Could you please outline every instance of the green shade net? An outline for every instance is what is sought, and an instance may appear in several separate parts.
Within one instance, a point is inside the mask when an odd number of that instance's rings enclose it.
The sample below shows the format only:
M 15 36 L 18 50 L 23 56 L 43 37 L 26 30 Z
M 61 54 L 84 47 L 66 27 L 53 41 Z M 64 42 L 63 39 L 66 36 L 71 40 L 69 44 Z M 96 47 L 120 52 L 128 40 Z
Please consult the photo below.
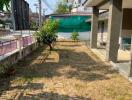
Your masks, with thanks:
M 81 32 L 90 31 L 91 29 L 91 23 L 86 22 L 86 20 L 87 20 L 92 17 L 88 16 L 72 16 L 70 17 L 64 18 L 60 18 L 59 21 L 58 32 L 74 32 L 72 31 Z

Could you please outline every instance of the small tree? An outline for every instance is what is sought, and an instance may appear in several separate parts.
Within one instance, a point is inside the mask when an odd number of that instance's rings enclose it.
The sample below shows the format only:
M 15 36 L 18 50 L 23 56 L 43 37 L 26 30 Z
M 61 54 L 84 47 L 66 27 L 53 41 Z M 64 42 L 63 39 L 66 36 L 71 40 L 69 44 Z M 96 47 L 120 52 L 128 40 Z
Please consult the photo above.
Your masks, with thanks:
M 55 20 L 50 19 L 46 20 L 44 24 L 40 29 L 40 31 L 35 33 L 35 35 L 39 43 L 40 42 L 46 44 L 50 47 L 50 50 L 52 50 L 52 43 L 56 41 L 57 37 L 56 33 L 57 33 L 58 22 Z
M 78 37 L 79 36 L 78 32 L 72 32 L 71 39 L 75 41 L 79 40 Z

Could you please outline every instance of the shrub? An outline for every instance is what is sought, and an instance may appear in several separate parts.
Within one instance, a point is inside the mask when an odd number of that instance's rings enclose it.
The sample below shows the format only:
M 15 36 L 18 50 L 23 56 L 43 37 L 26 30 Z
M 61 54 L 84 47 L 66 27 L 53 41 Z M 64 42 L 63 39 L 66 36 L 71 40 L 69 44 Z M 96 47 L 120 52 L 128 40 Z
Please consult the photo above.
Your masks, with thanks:
M 40 42 L 46 44 L 50 47 L 50 51 L 52 48 L 52 43 L 56 41 L 57 37 L 57 36 L 56 32 L 57 34 L 58 21 L 50 19 L 48 19 L 48 21 L 47 19 L 41 28 L 40 28 L 39 32 L 36 32 L 35 35 L 39 43 Z
M 75 41 L 79 40 L 78 37 L 79 36 L 78 32 L 72 32 L 71 39 Z
M 14 75 L 16 71 L 14 66 L 9 65 L 7 64 L 3 64 L 5 65 L 0 64 L 0 77 L 3 76 L 4 77 L 8 77 Z

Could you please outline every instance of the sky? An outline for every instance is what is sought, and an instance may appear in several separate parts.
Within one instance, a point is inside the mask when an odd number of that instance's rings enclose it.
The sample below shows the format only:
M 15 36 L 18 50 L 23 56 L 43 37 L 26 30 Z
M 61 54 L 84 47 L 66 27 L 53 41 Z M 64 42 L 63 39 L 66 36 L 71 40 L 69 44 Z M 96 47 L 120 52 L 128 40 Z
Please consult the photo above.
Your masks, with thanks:
M 42 0 L 42 1 L 47 1 L 47 2 L 52 9 L 55 9 L 58 1 L 61 1 L 59 0 Z M 36 7 L 33 5 L 36 3 L 38 3 L 38 0 L 26 0 L 29 4 L 30 7 L 33 12 L 36 12 Z M 43 3 L 45 2 L 42 2 L 42 9 L 46 9 L 45 13 L 46 15 L 49 14 L 53 13 L 53 10 L 52 10 L 46 6 L 47 5 Z

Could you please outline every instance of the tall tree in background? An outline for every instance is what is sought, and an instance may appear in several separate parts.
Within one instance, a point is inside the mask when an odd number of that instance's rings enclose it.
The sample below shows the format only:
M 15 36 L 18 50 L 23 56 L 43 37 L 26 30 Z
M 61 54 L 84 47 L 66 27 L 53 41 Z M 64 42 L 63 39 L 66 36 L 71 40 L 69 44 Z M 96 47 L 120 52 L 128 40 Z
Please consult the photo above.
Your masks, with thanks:
M 63 4 L 62 2 L 57 5 L 57 9 L 56 9 L 55 13 L 60 14 L 68 13 L 71 12 L 72 6 L 70 5 L 68 5 L 64 2 Z
M 3 11 L 4 11 L 4 6 L 5 6 L 7 11 L 9 11 L 10 4 L 9 4 L 11 0 L 0 0 L 0 10 Z
M 64 13 L 68 13 L 68 10 L 66 5 L 62 3 L 59 3 L 58 5 L 55 13 L 59 14 Z

